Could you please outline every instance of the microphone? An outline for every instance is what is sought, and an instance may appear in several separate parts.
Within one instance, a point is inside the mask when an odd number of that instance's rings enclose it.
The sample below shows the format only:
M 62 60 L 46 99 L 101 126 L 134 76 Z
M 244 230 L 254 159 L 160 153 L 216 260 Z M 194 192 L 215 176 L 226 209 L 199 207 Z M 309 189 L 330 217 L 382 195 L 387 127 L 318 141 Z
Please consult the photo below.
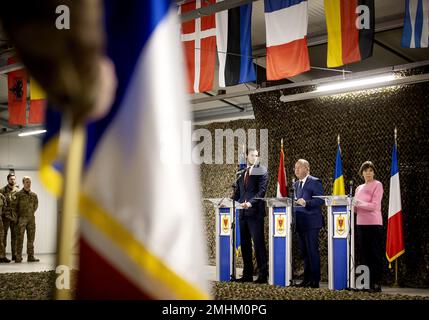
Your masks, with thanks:
M 243 173 L 247 170 L 247 168 L 243 168 L 245 169 L 238 170 L 236 173 L 237 176 L 242 174 Z
M 350 180 L 349 183 L 349 196 L 351 197 L 353 194 L 353 180 Z
M 295 180 L 296 182 L 295 178 L 292 178 L 292 187 L 294 191 L 295 189 Z

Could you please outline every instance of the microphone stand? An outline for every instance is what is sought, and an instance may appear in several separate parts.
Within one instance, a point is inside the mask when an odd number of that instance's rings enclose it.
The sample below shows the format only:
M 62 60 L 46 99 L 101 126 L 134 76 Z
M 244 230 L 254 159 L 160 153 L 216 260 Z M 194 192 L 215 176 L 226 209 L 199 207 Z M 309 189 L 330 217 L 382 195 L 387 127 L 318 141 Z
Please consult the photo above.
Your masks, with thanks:
M 236 212 L 235 201 L 234 197 L 238 186 L 238 182 L 242 175 L 245 170 L 240 170 L 236 172 L 237 177 L 235 181 L 232 185 L 233 193 L 233 204 L 232 208 L 233 212 L 233 217 L 231 225 L 232 237 L 232 248 L 233 252 L 232 257 L 232 271 L 230 277 L 230 281 L 236 281 L 236 254 L 235 250 L 236 244 L 236 227 L 235 229 L 236 223 Z
M 292 179 L 292 185 L 289 191 L 292 195 L 292 202 L 291 206 L 292 214 L 291 213 L 292 219 L 292 223 L 291 221 L 292 227 L 292 233 L 294 233 L 295 233 L 296 229 L 296 224 L 295 209 L 294 211 L 296 196 L 295 183 L 295 179 Z M 291 255 L 291 262 L 292 266 L 291 275 L 290 286 L 294 288 L 295 284 L 293 269 L 293 259 L 292 252 L 288 253 Z M 290 241 L 292 241 L 292 234 L 290 236 Z
M 349 192 L 348 196 L 349 208 L 349 248 L 348 261 L 349 271 L 348 284 L 348 288 L 349 290 L 353 290 L 355 288 L 352 288 L 351 283 L 352 277 L 354 277 L 354 274 L 352 274 L 352 264 L 351 266 L 352 260 L 352 237 L 354 237 L 354 232 L 352 235 L 352 220 L 354 221 L 353 217 L 352 216 L 353 212 L 352 208 L 353 204 L 352 200 L 353 200 L 352 194 L 353 196 L 353 181 L 349 181 Z

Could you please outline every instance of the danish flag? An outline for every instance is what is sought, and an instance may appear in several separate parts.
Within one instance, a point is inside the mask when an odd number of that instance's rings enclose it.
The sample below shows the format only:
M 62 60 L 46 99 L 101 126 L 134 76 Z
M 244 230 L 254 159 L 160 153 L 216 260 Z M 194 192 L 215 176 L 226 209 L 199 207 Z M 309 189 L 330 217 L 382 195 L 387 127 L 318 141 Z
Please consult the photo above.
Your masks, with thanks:
M 215 15 L 213 14 L 182 23 L 182 32 L 181 39 L 184 46 L 188 73 L 188 91 L 191 93 L 210 91 L 213 86 L 216 56 L 216 24 Z M 181 5 L 179 9 L 179 14 L 199 9 L 215 3 L 215 0 L 196 0 Z

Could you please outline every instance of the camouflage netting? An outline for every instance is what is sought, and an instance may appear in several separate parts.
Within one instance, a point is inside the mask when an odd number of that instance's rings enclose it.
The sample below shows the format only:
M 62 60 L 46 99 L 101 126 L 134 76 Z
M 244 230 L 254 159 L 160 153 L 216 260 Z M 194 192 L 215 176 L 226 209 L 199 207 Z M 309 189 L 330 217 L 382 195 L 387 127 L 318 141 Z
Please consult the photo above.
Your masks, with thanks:
M 311 164 L 311 174 L 322 179 L 326 195 L 332 193 L 333 179 L 338 134 L 340 134 L 344 177 L 346 181 L 353 180 L 356 185 L 364 182 L 358 175 L 358 170 L 362 162 L 369 160 L 373 161 L 376 167 L 376 178 L 382 182 L 385 190 L 382 205 L 384 227 L 387 228 L 388 201 L 393 132 L 396 125 L 398 132 L 398 155 L 401 185 L 402 207 L 404 215 L 404 232 L 406 252 L 399 260 L 399 283 L 404 286 L 419 287 L 429 287 L 429 219 L 428 215 L 429 197 L 428 177 L 429 139 L 429 82 L 392 88 L 380 89 L 288 103 L 279 102 L 280 93 L 279 91 L 252 95 L 251 99 L 255 114 L 255 120 L 243 120 L 224 123 L 214 123 L 202 127 L 210 130 L 214 136 L 214 129 L 263 128 L 269 129 L 269 163 L 270 181 L 267 196 L 275 196 L 280 145 L 280 138 L 285 139 L 285 163 L 289 185 L 293 174 L 293 164 L 299 158 L 306 158 Z M 202 189 L 203 197 L 220 197 L 226 194 L 233 178 L 236 165 L 228 165 L 202 164 L 201 169 Z M 208 203 L 204 205 L 207 222 L 206 229 L 211 264 L 215 263 L 214 211 Z M 321 235 L 322 280 L 327 280 L 327 234 L 324 228 Z M 302 269 L 295 238 L 293 254 L 295 274 Z M 393 283 L 393 268 L 389 269 L 386 261 L 384 273 L 384 283 Z

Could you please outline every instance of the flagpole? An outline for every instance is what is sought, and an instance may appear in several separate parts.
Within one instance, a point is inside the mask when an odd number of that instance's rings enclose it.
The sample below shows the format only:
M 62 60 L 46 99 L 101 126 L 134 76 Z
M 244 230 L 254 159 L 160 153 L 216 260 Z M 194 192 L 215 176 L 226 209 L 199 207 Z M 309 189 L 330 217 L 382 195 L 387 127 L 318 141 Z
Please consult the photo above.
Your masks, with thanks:
M 57 239 L 58 248 L 57 261 L 57 266 L 65 266 L 70 271 L 72 268 L 73 259 L 72 255 L 73 245 L 77 239 L 74 238 L 76 227 L 76 220 L 78 213 L 79 194 L 85 135 L 84 125 L 81 123 L 72 124 L 72 118 L 71 114 L 67 114 L 62 125 L 62 130 L 61 134 L 70 135 L 70 141 L 64 141 L 69 145 L 61 145 L 60 139 L 60 148 L 64 148 L 65 167 L 63 185 L 60 221 Z M 74 298 L 71 293 L 71 289 L 65 289 L 59 288 L 56 284 L 55 297 L 56 300 L 70 300 Z
M 396 258 L 395 261 L 395 279 L 393 284 L 392 287 L 395 288 L 399 287 L 398 280 L 398 266 L 397 259 L 399 258 Z M 397 129 L 395 126 L 394 131 L 394 142 L 396 148 L 397 146 Z

